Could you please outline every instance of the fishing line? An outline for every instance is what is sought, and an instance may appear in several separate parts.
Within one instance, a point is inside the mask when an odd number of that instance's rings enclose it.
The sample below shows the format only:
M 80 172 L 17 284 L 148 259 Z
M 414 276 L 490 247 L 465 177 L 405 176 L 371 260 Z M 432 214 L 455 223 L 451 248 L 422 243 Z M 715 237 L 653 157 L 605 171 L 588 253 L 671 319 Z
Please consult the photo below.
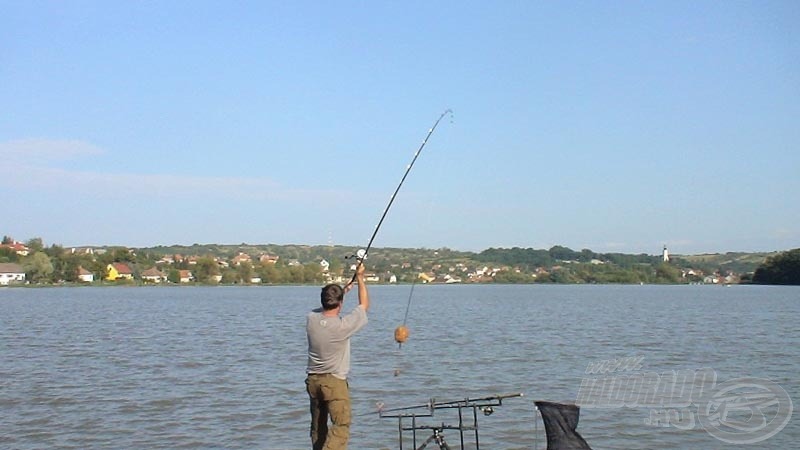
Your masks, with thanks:
M 407 324 L 415 286 L 420 278 L 420 274 L 416 272 L 416 267 L 411 266 L 414 273 L 412 276 L 412 282 L 409 293 L 405 312 L 402 324 L 407 339 L 409 332 Z M 432 199 L 428 206 L 428 210 L 426 215 L 429 223 L 433 216 L 434 206 L 434 202 Z M 398 343 L 398 349 L 402 348 L 402 343 L 396 336 L 396 340 Z M 434 173 L 438 173 L 438 170 L 434 170 Z
M 407 304 L 407 306 L 404 317 L 403 321 L 403 325 L 406 325 L 410 308 L 412 298 L 415 284 L 418 277 L 414 277 L 411 287 Z
M 402 326 L 406 336 L 410 333 L 407 324 L 415 286 L 421 278 L 422 273 L 416 273 L 416 267 L 412 267 L 413 276 L 404 316 Z M 434 214 L 436 210 L 437 197 L 438 197 L 437 191 L 434 191 L 434 195 L 429 197 L 428 208 L 426 216 L 428 224 L 427 228 L 423 225 L 422 229 L 429 229 L 433 221 Z M 438 158 L 434 156 L 432 160 L 434 164 L 431 171 L 436 174 L 442 174 L 442 165 L 445 160 L 440 157 Z M 398 349 L 401 349 L 403 344 L 400 340 L 396 339 L 398 343 Z M 451 112 L 450 119 L 450 123 L 453 124 L 453 116 Z M 419 268 L 424 270 L 424 266 Z
M 358 250 L 355 257 L 359 263 L 362 263 L 367 257 L 375 238 L 389 211 L 398 193 L 423 149 L 441 121 L 446 115 L 450 114 L 452 120 L 452 110 L 446 109 L 437 119 L 414 154 L 413 158 L 407 167 L 399 183 L 391 196 L 389 201 L 382 214 L 371 236 L 365 249 Z M 396 327 L 394 335 L 395 340 L 401 347 L 408 337 L 408 330 L 405 325 L 408 315 L 414 284 L 412 284 L 403 325 Z M 357 277 L 355 272 L 349 284 L 353 284 Z M 395 371 L 396 376 L 400 371 Z M 416 283 L 416 276 L 413 282 Z
M 409 313 L 414 290 L 418 276 L 414 276 L 413 279 L 408 298 L 404 318 L 401 326 L 397 327 L 395 331 L 395 340 L 398 344 L 398 349 L 402 349 L 402 344 L 406 341 L 409 335 L 409 331 L 406 325 Z M 395 375 L 399 375 L 399 371 L 395 371 Z
M 395 341 L 398 343 L 398 350 L 401 350 L 404 342 L 406 342 L 410 334 L 410 331 L 407 324 L 415 286 L 420 278 L 418 273 L 416 273 L 416 267 L 412 267 L 412 283 L 409 292 L 404 317 L 401 325 L 396 328 L 394 334 Z M 434 201 L 431 199 L 428 206 L 428 210 L 426 215 L 428 223 L 432 221 L 434 206 Z M 398 367 L 394 372 L 394 375 L 397 376 L 402 372 Z M 434 168 L 433 173 L 437 174 L 441 172 Z M 437 157 L 432 160 L 437 161 Z M 451 116 L 451 124 L 452 122 L 452 114 Z M 438 161 L 441 161 L 440 157 Z

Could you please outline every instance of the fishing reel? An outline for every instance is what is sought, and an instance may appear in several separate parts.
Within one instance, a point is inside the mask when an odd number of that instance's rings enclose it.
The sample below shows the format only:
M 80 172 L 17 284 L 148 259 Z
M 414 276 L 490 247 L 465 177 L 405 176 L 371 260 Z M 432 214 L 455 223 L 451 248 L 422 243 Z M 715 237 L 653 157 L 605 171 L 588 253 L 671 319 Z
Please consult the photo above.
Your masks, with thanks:
M 363 261 L 368 258 L 367 257 L 367 253 L 365 249 L 359 249 L 355 254 L 347 255 L 344 258 L 345 260 L 356 259 L 359 261 Z

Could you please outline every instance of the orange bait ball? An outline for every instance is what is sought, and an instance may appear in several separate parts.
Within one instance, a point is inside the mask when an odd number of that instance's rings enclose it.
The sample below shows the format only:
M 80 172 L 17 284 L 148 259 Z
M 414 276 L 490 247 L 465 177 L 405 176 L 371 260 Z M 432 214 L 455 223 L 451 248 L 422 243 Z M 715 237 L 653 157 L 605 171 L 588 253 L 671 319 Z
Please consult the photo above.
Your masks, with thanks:
M 403 325 L 396 327 L 394 334 L 394 337 L 395 341 L 401 344 L 405 342 L 408 338 L 409 334 L 409 331 L 407 327 Z

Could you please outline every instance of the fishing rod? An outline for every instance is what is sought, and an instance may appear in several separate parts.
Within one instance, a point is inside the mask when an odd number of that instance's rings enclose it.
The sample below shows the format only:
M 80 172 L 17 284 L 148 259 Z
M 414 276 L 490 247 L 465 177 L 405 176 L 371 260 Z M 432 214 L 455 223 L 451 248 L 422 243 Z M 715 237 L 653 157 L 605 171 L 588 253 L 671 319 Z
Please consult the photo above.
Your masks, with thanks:
M 419 450 L 426 448 L 431 442 L 435 442 L 439 449 L 448 450 L 452 448 L 444 440 L 444 430 L 455 430 L 459 432 L 460 444 L 460 449 L 464 450 L 468 439 L 467 432 L 471 431 L 474 433 L 471 448 L 480 449 L 478 427 L 479 410 L 485 417 L 494 414 L 494 408 L 502 405 L 504 399 L 523 396 L 522 392 L 477 398 L 467 398 L 459 400 L 440 402 L 433 399 L 422 405 L 401 408 L 385 409 L 380 403 L 378 412 L 380 418 L 394 418 L 398 420 L 399 448 L 403 449 L 404 432 L 411 432 L 412 448 Z M 443 422 L 439 425 L 432 425 L 423 423 L 434 417 L 435 411 L 442 409 L 457 410 L 457 423 L 448 425 Z M 421 446 L 417 447 L 417 435 L 420 430 L 429 430 L 433 433 Z
M 479 398 L 466 398 L 457 400 L 445 401 L 437 401 L 433 398 L 428 403 L 411 406 L 387 409 L 382 407 L 383 405 L 379 405 L 378 412 L 382 417 L 393 417 L 384 415 L 385 413 L 405 411 L 421 409 L 433 410 L 440 409 L 446 409 L 470 407 L 474 406 L 478 407 L 501 406 L 504 399 L 519 397 L 524 396 L 524 393 L 511 393 L 507 394 L 496 395 Z
M 447 109 L 442 113 L 429 130 L 425 138 L 415 153 L 411 162 L 408 166 L 398 185 L 391 196 L 389 201 L 380 218 L 373 232 L 365 249 L 360 249 L 356 254 L 350 257 L 356 257 L 359 263 L 366 259 L 368 254 L 382 224 L 398 193 L 417 159 L 441 120 L 448 114 L 452 114 L 452 109 Z M 356 274 L 354 274 L 350 282 L 351 284 L 355 282 Z

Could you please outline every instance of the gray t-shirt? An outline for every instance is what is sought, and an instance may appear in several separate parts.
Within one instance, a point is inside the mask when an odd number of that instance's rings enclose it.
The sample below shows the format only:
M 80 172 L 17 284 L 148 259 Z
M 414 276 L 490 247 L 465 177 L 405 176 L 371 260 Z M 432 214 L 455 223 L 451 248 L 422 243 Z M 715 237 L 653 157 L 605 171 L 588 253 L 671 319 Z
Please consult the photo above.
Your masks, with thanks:
M 321 309 L 317 309 L 309 313 L 307 317 L 308 355 L 307 373 L 314 374 L 331 374 L 340 379 L 345 379 L 350 369 L 350 337 L 367 324 L 367 316 L 366 311 L 362 306 L 358 306 L 349 313 L 343 316 L 333 317 L 324 316 Z

